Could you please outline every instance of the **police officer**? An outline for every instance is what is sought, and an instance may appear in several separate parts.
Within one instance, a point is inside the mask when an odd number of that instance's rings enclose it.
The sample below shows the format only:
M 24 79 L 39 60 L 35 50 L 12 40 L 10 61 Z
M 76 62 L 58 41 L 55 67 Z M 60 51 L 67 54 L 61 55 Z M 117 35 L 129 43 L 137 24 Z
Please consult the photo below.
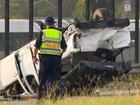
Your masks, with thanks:
M 48 16 L 45 21 L 46 25 L 46 28 L 41 31 L 40 34 L 39 38 L 36 40 L 33 57 L 33 61 L 36 63 L 38 59 L 37 59 L 36 55 L 37 55 L 38 50 L 40 50 L 39 56 L 40 64 L 39 78 L 39 82 L 40 82 L 38 90 L 39 96 L 40 98 L 42 95 L 43 89 L 48 89 L 46 88 L 54 82 L 59 80 L 60 79 L 61 67 L 61 58 L 62 54 L 66 51 L 67 46 L 64 38 L 61 31 L 59 29 L 55 28 L 55 22 L 53 17 L 49 16 Z

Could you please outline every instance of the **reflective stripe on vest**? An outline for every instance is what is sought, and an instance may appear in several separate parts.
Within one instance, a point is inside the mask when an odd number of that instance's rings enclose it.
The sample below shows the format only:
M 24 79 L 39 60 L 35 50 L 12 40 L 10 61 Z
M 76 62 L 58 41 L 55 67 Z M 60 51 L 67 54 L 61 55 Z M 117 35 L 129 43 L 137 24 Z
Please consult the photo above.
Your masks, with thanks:
M 61 53 L 60 45 L 61 45 L 62 36 L 62 32 L 56 29 L 45 29 L 41 32 L 43 32 L 42 38 L 42 42 L 40 50 L 40 54 L 47 54 L 56 55 L 60 55 Z

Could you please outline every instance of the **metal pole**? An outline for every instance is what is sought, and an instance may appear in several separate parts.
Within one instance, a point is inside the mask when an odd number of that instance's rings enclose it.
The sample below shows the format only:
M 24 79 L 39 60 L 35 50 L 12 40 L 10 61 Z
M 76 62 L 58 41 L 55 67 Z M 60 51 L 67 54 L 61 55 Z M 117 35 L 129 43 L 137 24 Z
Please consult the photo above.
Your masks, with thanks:
M 62 28 L 62 0 L 58 0 L 58 27 L 61 28 Z
M 90 0 L 86 0 L 86 10 L 85 17 L 87 21 L 90 19 Z
M 115 17 L 115 0 L 111 0 L 111 8 L 112 16 Z
M 5 35 L 4 40 L 5 52 L 5 56 L 9 55 L 9 3 L 10 5 L 9 0 L 5 0 Z
M 140 59 L 138 58 L 140 58 L 140 54 L 138 53 L 140 53 L 139 48 L 140 48 L 139 43 L 140 43 L 139 30 L 139 0 L 135 0 L 135 62 L 138 63 Z
M 29 40 L 30 42 L 33 38 L 33 1 L 35 0 L 29 0 Z
M 91 0 L 90 3 L 90 9 L 93 14 L 94 12 L 94 0 Z

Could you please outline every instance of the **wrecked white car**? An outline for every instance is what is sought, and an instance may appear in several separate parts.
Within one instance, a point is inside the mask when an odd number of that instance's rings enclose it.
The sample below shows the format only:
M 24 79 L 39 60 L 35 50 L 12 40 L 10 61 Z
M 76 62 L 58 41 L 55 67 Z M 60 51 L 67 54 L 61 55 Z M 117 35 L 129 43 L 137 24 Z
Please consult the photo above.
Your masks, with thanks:
M 131 71 L 131 66 L 127 63 L 122 60 L 123 63 L 120 64 L 116 63 L 116 57 L 120 54 L 121 54 L 124 49 L 130 46 L 131 39 L 130 36 L 130 32 L 126 26 L 120 27 L 109 26 L 105 24 L 103 24 L 107 22 L 104 20 L 100 20 L 102 21 L 90 22 L 92 21 L 86 22 L 79 22 L 75 24 L 70 24 L 66 29 L 64 33 L 64 35 L 66 42 L 68 46 L 66 52 L 63 54 L 62 59 L 62 76 L 61 80 L 66 87 L 70 88 L 76 85 L 74 82 L 79 82 L 78 78 L 84 78 L 85 75 L 91 75 L 92 78 L 93 76 L 94 75 L 107 73 L 106 77 L 110 76 L 114 76 L 120 73 L 125 73 L 129 72 L 130 69 Z M 23 94 L 21 93 L 35 94 L 39 83 L 38 77 L 39 65 L 33 63 L 32 56 L 32 45 L 33 47 L 35 41 L 31 42 L 20 49 L 14 52 L 5 58 L 0 61 L 0 94 L 4 94 L 8 91 L 9 94 Z M 118 25 L 124 20 L 115 20 L 115 22 L 117 21 L 118 23 L 114 23 L 114 20 L 110 20 L 110 23 L 114 25 Z

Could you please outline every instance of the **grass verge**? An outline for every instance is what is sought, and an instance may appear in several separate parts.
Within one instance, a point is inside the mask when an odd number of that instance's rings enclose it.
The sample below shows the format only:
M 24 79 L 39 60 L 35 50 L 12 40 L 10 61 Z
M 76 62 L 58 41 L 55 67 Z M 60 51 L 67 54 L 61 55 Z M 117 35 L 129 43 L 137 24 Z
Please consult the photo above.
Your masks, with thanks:
M 140 96 L 136 95 L 137 96 L 121 96 L 105 97 L 84 97 L 84 96 L 82 97 L 78 96 L 80 97 L 75 97 L 60 99 L 59 101 L 59 99 L 55 101 L 50 100 L 46 100 L 44 99 L 39 101 L 39 105 L 140 105 Z

